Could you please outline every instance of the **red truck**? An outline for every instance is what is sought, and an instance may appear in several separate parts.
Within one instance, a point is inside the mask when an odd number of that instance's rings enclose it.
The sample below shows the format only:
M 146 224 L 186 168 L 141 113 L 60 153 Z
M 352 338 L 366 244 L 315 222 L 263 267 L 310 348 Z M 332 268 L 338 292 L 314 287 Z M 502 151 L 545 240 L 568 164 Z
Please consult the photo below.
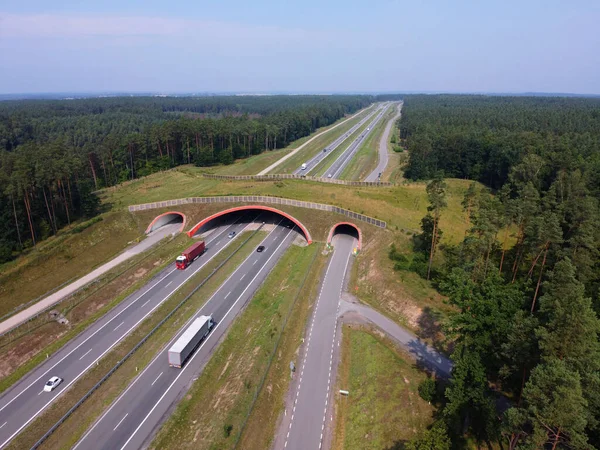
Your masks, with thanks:
M 201 241 L 194 244 L 184 251 L 183 251 L 181 255 L 176 258 L 176 265 L 177 269 L 183 270 L 192 262 L 205 251 L 205 241 Z

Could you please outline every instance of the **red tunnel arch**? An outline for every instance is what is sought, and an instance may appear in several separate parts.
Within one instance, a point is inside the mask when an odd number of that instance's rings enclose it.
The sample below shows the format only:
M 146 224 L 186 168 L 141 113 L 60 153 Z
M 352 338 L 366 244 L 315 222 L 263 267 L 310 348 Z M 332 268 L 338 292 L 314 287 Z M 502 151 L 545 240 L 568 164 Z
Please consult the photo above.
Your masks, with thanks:
M 169 215 L 177 215 L 181 216 L 183 220 L 181 226 L 178 231 L 178 232 L 182 232 L 184 230 L 187 220 L 187 219 L 186 215 L 180 212 L 176 211 L 168 211 L 155 217 L 151 223 L 148 226 L 145 232 L 147 234 L 151 232 L 153 227 L 155 223 L 161 219 L 163 217 Z
M 189 237 L 193 237 L 196 232 L 204 225 L 216 218 L 233 212 L 248 210 L 262 210 L 276 213 L 281 215 L 295 223 L 302 231 L 306 239 L 308 244 L 312 244 L 312 238 L 307 228 L 302 223 L 292 216 L 278 209 L 266 206 L 258 205 L 249 205 L 245 206 L 235 207 L 214 214 L 205 218 L 198 223 L 186 233 Z
M 362 244 L 362 233 L 360 228 L 354 224 L 349 222 L 340 222 L 336 224 L 330 229 L 330 230 L 327 241 L 328 244 L 330 244 L 334 233 L 336 228 L 341 225 L 347 225 L 352 227 L 356 229 L 358 234 L 358 244 L 357 246 L 358 250 L 361 250 Z

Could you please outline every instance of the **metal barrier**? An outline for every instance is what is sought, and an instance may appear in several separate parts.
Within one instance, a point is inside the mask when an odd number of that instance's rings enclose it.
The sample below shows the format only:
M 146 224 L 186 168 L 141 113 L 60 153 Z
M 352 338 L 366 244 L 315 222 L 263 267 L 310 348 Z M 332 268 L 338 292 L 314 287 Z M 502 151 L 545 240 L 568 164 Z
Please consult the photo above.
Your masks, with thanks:
M 255 234 L 261 230 L 263 223 L 246 240 L 239 245 L 237 249 L 222 262 L 178 304 L 149 332 L 120 360 L 71 408 L 34 444 L 31 450 L 39 448 L 80 406 L 119 368 L 169 319 L 203 286 L 211 279 L 214 274 L 230 260 Z
M 320 182 L 334 184 L 350 186 L 377 187 L 386 187 L 393 186 L 393 184 L 389 182 L 378 182 L 356 181 L 338 180 L 340 179 L 317 177 L 304 175 L 288 174 L 247 175 L 230 175 L 208 174 L 203 174 L 203 177 L 211 179 L 228 180 L 232 181 L 241 180 L 264 181 L 268 181 L 290 179 L 296 179 Z
M 386 228 L 386 222 L 381 220 L 377 219 L 336 206 L 324 204 L 277 197 L 248 195 L 249 196 L 232 196 L 210 197 L 195 197 L 169 200 L 160 202 L 149 203 L 137 205 L 132 205 L 127 208 L 132 212 L 190 204 L 232 203 L 263 203 L 312 209 L 337 213 L 352 219 L 367 223 L 382 228 Z

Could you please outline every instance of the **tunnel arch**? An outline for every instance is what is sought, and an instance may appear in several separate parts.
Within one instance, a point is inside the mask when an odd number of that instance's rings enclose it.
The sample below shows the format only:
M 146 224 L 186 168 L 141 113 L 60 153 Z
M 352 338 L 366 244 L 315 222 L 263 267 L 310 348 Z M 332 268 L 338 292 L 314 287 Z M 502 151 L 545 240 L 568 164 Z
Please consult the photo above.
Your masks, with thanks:
M 187 232 L 188 237 L 193 237 L 198 230 L 203 226 L 213 220 L 224 215 L 240 211 L 251 210 L 259 210 L 271 212 L 278 214 L 288 219 L 298 226 L 303 233 L 306 240 L 309 245 L 312 243 L 312 238 L 307 228 L 298 220 L 289 214 L 276 208 L 260 205 L 246 205 L 227 209 L 214 214 L 205 218 L 199 222 Z
M 328 236 L 327 243 L 330 244 L 333 237 L 336 229 L 340 226 L 349 226 L 353 228 L 357 231 L 358 237 L 358 244 L 357 246 L 358 250 L 361 250 L 362 244 L 362 232 L 360 228 L 354 224 L 349 222 L 341 222 L 337 223 L 331 228 Z
M 178 232 L 182 232 L 184 230 L 187 220 L 186 215 L 180 212 L 176 211 L 170 211 L 159 215 L 150 223 L 145 232 L 147 234 L 175 220 L 176 220 L 176 216 L 180 216 L 182 220 L 182 224 L 178 231 Z

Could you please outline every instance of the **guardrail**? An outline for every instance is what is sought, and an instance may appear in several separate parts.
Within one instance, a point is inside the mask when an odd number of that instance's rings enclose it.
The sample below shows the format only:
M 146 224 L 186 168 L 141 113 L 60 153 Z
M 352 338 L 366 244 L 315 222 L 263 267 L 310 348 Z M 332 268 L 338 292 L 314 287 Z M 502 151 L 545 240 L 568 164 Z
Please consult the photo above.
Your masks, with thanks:
M 342 185 L 351 186 L 374 187 L 386 187 L 393 186 L 393 184 L 389 182 L 380 182 L 354 181 L 342 180 L 331 178 L 318 177 L 305 175 L 287 174 L 248 175 L 230 175 L 208 174 L 203 174 L 204 178 L 235 181 L 241 180 L 264 181 L 268 181 L 290 179 L 297 179 Z
M 263 203 L 286 206 L 290 206 L 331 212 L 343 215 L 346 217 L 373 225 L 380 228 L 386 228 L 386 222 L 346 209 L 331 205 L 297 200 L 277 197 L 265 196 L 248 195 L 246 196 L 230 196 L 208 197 L 194 197 L 179 199 L 136 205 L 130 205 L 127 209 L 131 212 L 141 211 L 183 205 L 192 204 L 231 203 Z
M 239 245 L 237 249 L 222 262 L 178 304 L 151 330 L 119 361 L 78 401 L 34 444 L 31 450 L 39 448 L 80 406 L 120 367 L 170 318 L 203 286 L 213 277 L 215 273 L 229 261 L 263 226 L 262 223 L 246 240 Z

